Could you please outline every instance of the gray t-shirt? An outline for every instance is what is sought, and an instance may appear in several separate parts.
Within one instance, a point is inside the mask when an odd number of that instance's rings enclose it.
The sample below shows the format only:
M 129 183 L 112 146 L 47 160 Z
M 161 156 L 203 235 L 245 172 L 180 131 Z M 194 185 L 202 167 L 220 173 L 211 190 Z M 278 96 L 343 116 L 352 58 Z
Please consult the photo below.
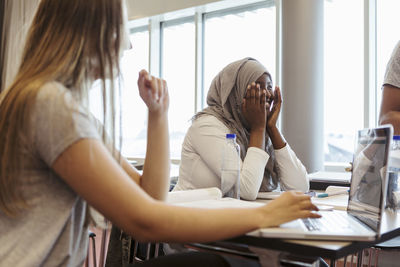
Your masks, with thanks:
M 398 42 L 395 48 L 392 53 L 391 57 L 387 65 L 384 79 L 383 84 L 384 85 L 388 84 L 396 87 L 400 88 L 400 42 Z
M 25 167 L 23 173 L 17 178 L 22 180 L 20 191 L 30 207 L 14 218 L 8 217 L 0 211 L 0 266 L 82 266 L 87 253 L 88 239 L 88 231 L 85 219 L 87 208 L 86 202 L 71 189 L 51 168 L 58 156 L 71 145 L 83 138 L 90 138 L 101 139 L 95 120 L 73 98 L 71 92 L 59 83 L 53 82 L 43 86 L 38 95 L 31 116 L 31 129 L 26 135 L 26 145 L 21 153 L 21 160 Z

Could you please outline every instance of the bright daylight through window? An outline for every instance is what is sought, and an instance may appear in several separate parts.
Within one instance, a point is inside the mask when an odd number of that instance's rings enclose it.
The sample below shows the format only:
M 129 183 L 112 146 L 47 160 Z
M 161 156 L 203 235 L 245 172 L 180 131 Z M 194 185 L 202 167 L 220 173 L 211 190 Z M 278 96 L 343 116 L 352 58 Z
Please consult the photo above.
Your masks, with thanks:
M 274 85 L 276 84 L 277 50 L 277 39 L 276 8 L 273 1 L 263 1 L 258 3 L 202 13 L 202 41 L 196 51 L 196 34 L 195 14 L 159 22 L 160 36 L 150 39 L 160 47 L 160 57 L 157 56 L 161 77 L 167 80 L 170 94 L 170 106 L 169 113 L 171 157 L 179 159 L 183 140 L 193 115 L 205 106 L 207 93 L 212 80 L 219 71 L 230 62 L 249 56 L 258 59 L 272 74 Z M 364 117 L 365 103 L 364 66 L 365 62 L 364 49 L 365 45 L 364 30 L 365 25 L 364 16 L 364 0 L 330 0 L 324 2 L 324 104 L 325 162 L 347 164 L 352 161 L 354 146 L 354 135 L 356 130 L 366 127 Z M 122 131 L 123 141 L 122 152 L 126 157 L 143 158 L 146 150 L 146 109 L 139 96 L 137 89 L 137 73 L 143 68 L 148 69 L 151 56 L 149 49 L 149 37 L 148 24 L 137 28 L 131 28 L 131 40 L 133 49 L 125 52 L 122 62 L 122 70 L 124 78 L 121 101 L 122 107 Z M 377 42 L 376 61 L 376 87 L 368 90 L 376 90 L 375 106 L 370 108 L 379 111 L 381 88 L 386 65 L 395 46 L 398 41 L 397 12 L 400 8 L 400 0 L 381 0 L 377 3 L 376 16 Z M 196 96 L 195 87 L 196 79 L 201 80 L 202 87 Z M 196 63 L 202 75 L 196 78 Z M 204 105 L 195 106 L 196 102 Z M 92 109 L 96 111 L 95 102 Z

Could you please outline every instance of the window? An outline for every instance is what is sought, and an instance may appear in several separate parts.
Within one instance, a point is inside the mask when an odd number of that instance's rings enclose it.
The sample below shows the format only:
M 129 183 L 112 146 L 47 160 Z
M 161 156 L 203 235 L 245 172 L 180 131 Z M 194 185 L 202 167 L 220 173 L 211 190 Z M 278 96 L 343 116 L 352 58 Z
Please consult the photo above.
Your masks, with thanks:
M 148 19 L 148 25 L 152 30 L 151 37 L 146 26 L 137 26 L 131 29 L 131 40 L 133 48 L 124 54 L 121 64 L 121 68 L 124 79 L 123 88 L 121 94 L 122 118 L 122 155 L 133 158 L 141 158 L 145 156 L 146 145 L 147 115 L 147 110 L 139 96 L 137 88 L 137 74 L 142 68 L 149 69 L 149 61 L 153 64 L 152 69 L 159 69 L 161 77 L 167 81 L 170 95 L 169 120 L 171 157 L 179 160 L 182 145 L 186 132 L 191 123 L 191 119 L 195 112 L 203 108 L 206 103 L 197 99 L 199 95 L 206 96 L 211 80 L 224 66 L 233 61 L 249 56 L 257 59 L 264 64 L 274 78 L 276 61 L 275 53 L 276 39 L 276 25 L 274 1 L 256 1 L 256 4 L 248 4 L 244 6 L 224 6 L 223 11 L 211 9 L 208 13 L 200 13 L 203 27 L 196 29 L 195 18 L 195 11 L 190 15 L 183 11 L 179 11 L 175 14 L 165 14 L 152 20 Z M 202 32 L 203 41 L 196 51 L 196 30 Z M 201 93 L 196 93 L 196 80 L 201 80 L 202 88 L 197 88 Z M 196 77 L 196 64 L 202 70 L 200 76 Z M 197 63 L 196 58 L 201 61 Z
M 398 16 L 398 10 L 400 10 L 400 1 L 396 0 L 378 0 L 377 3 L 377 82 L 376 86 L 377 90 L 377 101 L 378 111 L 380 110 L 381 96 L 381 89 L 387 64 L 394 49 L 397 43 L 400 39 L 397 16 Z
M 137 85 L 138 74 L 142 68 L 148 70 L 149 46 L 149 35 L 146 27 L 142 28 L 134 29 L 131 30 L 130 38 L 132 49 L 125 51 L 125 52 L 121 61 L 121 70 L 123 77 L 123 88 L 121 91 L 121 101 L 120 99 L 122 118 L 122 155 L 129 157 L 144 157 L 146 150 L 147 128 L 147 110 L 146 106 L 140 97 Z
M 256 58 L 270 71 L 275 83 L 278 63 L 277 51 L 279 50 L 277 36 L 279 27 L 276 16 L 280 11 L 273 0 L 262 1 L 256 0 L 248 0 L 244 6 L 237 1 L 218 1 L 203 6 L 175 11 L 148 18 L 142 18 L 139 24 L 146 20 L 151 27 L 155 26 L 157 30 L 153 31 L 150 38 L 146 27 L 134 28 L 131 36 L 133 45 L 132 51 L 127 52 L 123 59 L 123 71 L 125 79 L 125 87 L 122 91 L 123 112 L 122 116 L 123 144 L 123 154 L 130 157 L 144 157 L 145 151 L 147 122 L 146 109 L 139 97 L 136 84 L 137 72 L 142 68 L 148 69 L 150 61 L 153 69 L 160 70 L 160 76 L 167 80 L 170 94 L 169 121 L 170 125 L 171 157 L 179 158 L 183 138 L 190 124 L 190 119 L 195 112 L 205 107 L 207 93 L 212 80 L 219 71 L 229 63 L 248 56 Z M 365 64 L 376 61 L 369 59 L 374 53 L 365 53 L 364 49 L 370 40 L 364 36 L 366 22 L 365 18 L 369 18 L 371 23 L 375 23 L 374 18 L 366 17 L 364 3 L 373 3 L 362 0 L 326 0 L 324 4 L 324 107 L 325 161 L 328 165 L 333 162 L 346 164 L 352 160 L 354 145 L 354 135 L 358 129 L 373 125 L 365 110 L 379 108 L 381 84 L 389 57 L 398 39 L 395 17 L 400 5 L 397 0 L 384 0 L 376 1 L 377 43 L 376 66 L 369 66 L 376 69 L 376 86 L 363 83 L 366 76 Z M 373 90 L 378 90 L 372 108 L 366 97 Z M 196 22 L 194 18 L 197 13 Z
M 272 77 L 275 77 L 276 52 L 275 48 L 276 42 L 276 32 L 275 7 L 271 2 L 269 7 L 265 3 L 236 10 L 230 10 L 223 12 L 216 12 L 205 14 L 204 21 L 204 90 L 204 103 L 206 103 L 207 92 L 212 80 L 227 64 L 245 57 L 252 57 L 260 61 L 270 72 Z
M 162 60 L 161 76 L 167 81 L 168 85 L 170 99 L 169 112 L 170 148 L 171 154 L 171 158 L 180 158 L 182 144 L 187 130 L 190 125 L 190 120 L 195 112 L 195 27 L 193 17 L 188 19 L 178 20 L 162 23 Z
M 364 53 L 363 49 L 364 45 L 364 17 L 363 0 L 333 0 L 329 1 L 325 1 L 324 49 L 325 79 L 325 100 L 324 104 L 325 110 L 325 162 L 351 162 L 354 149 L 354 135 L 357 130 L 364 127 Z

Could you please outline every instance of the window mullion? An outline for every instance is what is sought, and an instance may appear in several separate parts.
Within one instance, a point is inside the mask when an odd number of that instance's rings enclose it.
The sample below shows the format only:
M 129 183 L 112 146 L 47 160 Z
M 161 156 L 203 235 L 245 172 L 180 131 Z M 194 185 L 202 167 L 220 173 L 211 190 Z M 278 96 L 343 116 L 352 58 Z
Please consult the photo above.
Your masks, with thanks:
M 376 101 L 377 97 L 376 78 L 377 74 L 376 65 L 376 55 L 377 57 L 376 48 L 377 41 L 376 22 L 376 0 L 364 0 L 364 128 L 371 127 L 377 124 L 377 106 Z
M 203 62 L 204 64 L 203 55 L 204 47 L 203 36 L 204 38 L 203 29 L 203 14 L 198 11 L 195 15 L 195 90 L 194 109 L 194 113 L 195 113 L 203 109 L 204 105 L 203 101 L 204 97 L 203 98 L 204 93 L 203 82 Z
M 151 18 L 149 21 L 149 70 L 150 74 L 159 77 L 161 73 L 161 49 L 160 20 L 157 18 Z

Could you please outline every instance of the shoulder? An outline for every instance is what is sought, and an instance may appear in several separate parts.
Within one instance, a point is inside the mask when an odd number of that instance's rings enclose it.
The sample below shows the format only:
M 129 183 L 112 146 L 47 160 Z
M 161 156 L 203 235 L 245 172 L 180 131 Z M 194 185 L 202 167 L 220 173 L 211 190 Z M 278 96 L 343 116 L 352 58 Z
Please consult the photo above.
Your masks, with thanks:
M 60 83 L 55 81 L 51 81 L 53 82 L 48 82 L 41 86 L 41 87 L 37 95 L 36 102 L 44 102 L 48 104 L 52 102 L 57 102 L 57 104 L 63 104 L 69 106 L 74 105 L 78 105 L 77 101 L 75 101 L 70 90 Z
M 43 85 L 38 92 L 31 116 L 30 133 L 34 142 L 36 151 L 50 167 L 56 158 L 68 147 L 77 141 L 84 138 L 101 139 L 93 119 L 89 111 L 78 101 L 73 96 L 72 91 L 59 83 L 55 82 L 50 82 Z
M 398 67 L 400 60 L 400 40 L 396 45 L 393 51 L 389 60 L 388 65 L 389 70 L 393 68 L 394 68 Z
M 58 82 L 48 82 L 40 87 L 35 100 L 32 110 L 32 123 L 39 125 L 49 125 L 50 123 L 53 125 L 68 124 L 72 125 L 94 124 L 93 117 L 89 111 L 78 99 L 74 97 L 73 92 L 60 83 Z
M 37 94 L 35 102 L 33 109 L 34 114 L 40 117 L 53 117 L 54 120 L 58 116 L 64 117 L 80 115 L 85 116 L 89 116 L 90 114 L 89 110 L 75 97 L 73 92 L 62 84 L 56 81 L 52 81 L 44 84 L 40 88 Z
M 193 121 L 192 126 L 193 128 L 206 127 L 214 127 L 223 128 L 227 130 L 228 129 L 224 124 L 224 123 L 219 120 L 219 119 L 212 115 L 207 114 L 203 114 L 205 115 L 202 115 Z
M 400 87 L 400 42 L 398 42 L 395 48 L 392 53 L 391 57 L 387 65 L 385 74 L 383 84 L 384 85 L 388 84 L 396 87 Z
M 210 142 L 216 138 L 219 139 L 221 138 L 224 139 L 227 132 L 229 132 L 228 128 L 219 120 L 215 116 L 204 114 L 199 117 L 193 121 L 191 126 L 187 132 L 185 140 L 187 144 L 187 142 L 197 143 Z
M 400 41 L 398 42 L 397 43 L 393 51 L 392 56 L 393 57 L 400 57 Z

